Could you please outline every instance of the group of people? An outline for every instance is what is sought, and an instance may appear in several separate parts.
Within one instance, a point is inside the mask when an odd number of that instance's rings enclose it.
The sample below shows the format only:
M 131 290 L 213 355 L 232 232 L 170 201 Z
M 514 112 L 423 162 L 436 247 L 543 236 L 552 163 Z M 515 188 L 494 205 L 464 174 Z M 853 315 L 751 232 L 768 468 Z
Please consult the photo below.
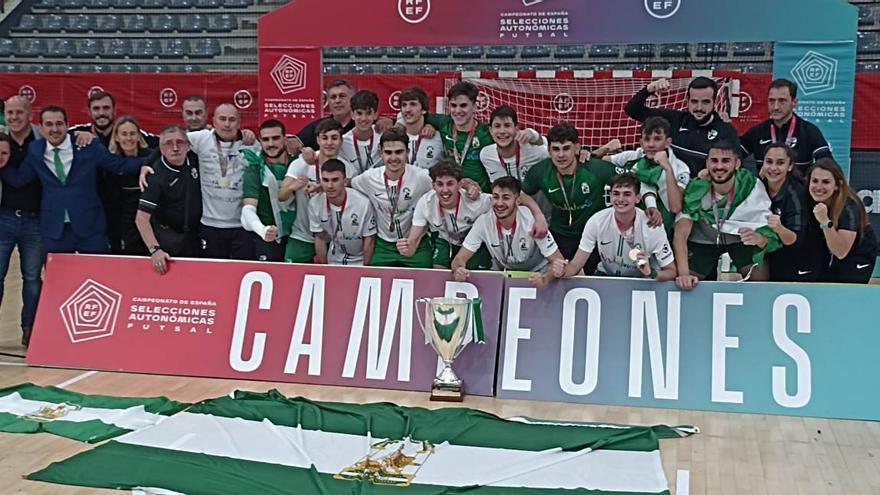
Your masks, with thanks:
M 623 152 L 617 139 L 593 151 L 581 148 L 577 129 L 565 122 L 553 126 L 545 136 L 520 125 L 515 108 L 495 107 L 486 123 L 475 118 L 478 87 L 463 80 L 447 91 L 448 115 L 429 113 L 428 95 L 418 87 L 401 90 L 398 121 L 378 117 L 378 95 L 338 79 L 327 90 L 331 114 L 290 135 L 282 122 L 270 118 L 255 131 L 241 129 L 238 108 L 225 102 L 214 108 L 210 123 L 206 100 L 196 96 L 183 100 L 183 124 L 168 125 L 156 136 L 143 131 L 133 117 L 117 117 L 115 101 L 110 93 L 93 92 L 88 99 L 91 124 L 70 127 L 63 107 L 44 106 L 35 125 L 29 100 L 15 95 L 4 102 L 7 133 L 0 133 L 0 272 L 5 276 L 13 248 L 19 247 L 23 279 L 22 342 L 27 345 L 36 308 L 45 253 L 107 253 L 148 256 L 156 272 L 165 274 L 173 258 L 184 257 L 449 269 L 456 280 L 467 280 L 471 270 L 505 269 L 531 272 L 536 286 L 581 273 L 672 280 L 683 290 L 716 273 L 720 256 L 726 252 L 743 277 L 750 280 L 868 282 L 875 263 L 876 241 L 861 201 L 847 183 L 819 129 L 796 115 L 797 85 L 782 79 L 770 86 L 770 119 L 741 136 L 715 111 L 716 81 L 699 76 L 689 84 L 687 112 L 647 107 L 648 96 L 668 89 L 668 80 L 656 80 L 632 97 L 625 112 L 643 123 L 641 147 Z

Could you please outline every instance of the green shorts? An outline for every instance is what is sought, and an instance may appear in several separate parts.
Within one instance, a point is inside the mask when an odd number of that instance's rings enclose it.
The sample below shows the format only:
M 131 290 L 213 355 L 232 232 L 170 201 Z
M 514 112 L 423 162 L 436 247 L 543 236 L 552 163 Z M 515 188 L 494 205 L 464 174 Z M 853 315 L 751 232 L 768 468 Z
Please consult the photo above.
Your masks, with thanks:
M 412 257 L 405 257 L 398 252 L 396 244 L 383 240 L 377 236 L 374 251 L 369 266 L 403 267 L 414 268 L 432 268 L 432 254 L 431 241 L 428 236 L 424 236 Z
M 447 268 L 451 268 L 451 262 L 461 249 L 461 246 L 456 245 L 452 245 L 444 239 L 438 237 L 435 241 L 433 260 L 434 267 L 441 266 Z M 491 255 L 485 245 L 483 244 L 466 265 L 467 270 L 491 270 L 493 265 Z
M 688 242 L 689 258 L 689 267 L 692 272 L 705 276 L 712 272 L 717 266 L 718 260 L 723 253 L 727 252 L 730 256 L 734 265 L 740 269 L 747 267 L 753 264 L 752 258 L 757 248 L 753 246 L 747 246 L 742 243 L 737 243 L 720 246 Z
M 315 244 L 296 239 L 292 237 L 288 239 L 283 260 L 290 263 L 313 263 L 315 256 Z

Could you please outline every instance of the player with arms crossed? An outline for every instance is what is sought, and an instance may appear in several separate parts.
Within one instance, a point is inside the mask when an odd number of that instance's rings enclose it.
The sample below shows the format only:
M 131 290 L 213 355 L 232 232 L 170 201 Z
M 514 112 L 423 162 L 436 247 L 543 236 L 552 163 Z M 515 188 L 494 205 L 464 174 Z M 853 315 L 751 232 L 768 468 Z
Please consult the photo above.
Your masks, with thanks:
M 323 191 L 311 198 L 308 211 L 310 227 L 315 236 L 316 262 L 323 264 L 350 265 L 360 265 L 369 264 L 373 252 L 376 232 L 376 224 L 372 206 L 366 197 L 353 189 L 345 187 L 345 179 L 346 165 L 338 159 L 331 159 L 324 162 L 321 168 L 321 182 Z
M 579 274 L 594 250 L 598 248 L 600 259 L 599 272 L 605 275 L 623 277 L 653 278 L 658 281 L 674 280 L 676 276 L 673 252 L 666 235 L 662 229 L 650 227 L 645 213 L 635 205 L 641 201 L 640 180 L 633 174 L 627 173 L 615 177 L 611 183 L 611 195 L 612 207 L 601 211 L 590 218 L 585 227 L 579 248 L 573 259 L 567 263 L 554 262 L 553 269 L 556 277 L 569 277 Z
M 556 278 L 552 270 L 547 270 L 549 263 L 565 261 L 552 236 L 549 232 L 545 237 L 534 239 L 530 233 L 533 229 L 534 218 L 528 208 L 518 205 L 521 188 L 519 181 L 512 177 L 502 177 L 494 182 L 492 188 L 492 211 L 485 213 L 479 217 L 463 241 L 462 246 L 452 263 L 453 278 L 458 282 L 467 281 L 471 271 L 467 268 L 468 262 L 483 245 L 489 249 L 495 269 L 499 269 L 536 272 L 529 279 L 540 288 Z

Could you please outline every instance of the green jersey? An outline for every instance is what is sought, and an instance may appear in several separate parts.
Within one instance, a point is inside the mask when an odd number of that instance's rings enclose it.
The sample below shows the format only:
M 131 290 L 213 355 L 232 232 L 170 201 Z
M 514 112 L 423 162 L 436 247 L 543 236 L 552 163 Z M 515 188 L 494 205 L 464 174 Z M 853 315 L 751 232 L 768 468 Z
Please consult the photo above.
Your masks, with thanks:
M 436 128 L 440 134 L 447 157 L 453 158 L 462 168 L 463 177 L 476 181 L 484 192 L 491 192 L 489 176 L 480 159 L 480 154 L 483 148 L 494 143 L 487 125 L 477 122 L 473 138 L 469 140 L 469 132 L 455 131 L 455 124 L 450 116 L 438 114 L 427 114 L 425 122 Z
M 257 214 L 261 222 L 267 226 L 278 226 L 277 218 L 281 220 L 280 237 L 285 237 L 290 234 L 292 225 L 296 217 L 295 202 L 291 200 L 282 202 L 277 199 L 277 191 L 283 181 L 289 165 L 278 163 L 267 163 L 263 151 L 258 155 L 247 150 L 243 152 L 249 164 L 243 175 L 243 198 L 257 200 Z M 270 195 L 270 186 L 274 188 Z
M 578 163 L 574 175 L 560 176 L 552 160 L 548 158 L 533 166 L 527 173 L 522 185 L 524 192 L 532 196 L 541 190 L 552 205 L 552 211 L 548 226 L 553 233 L 573 238 L 580 238 L 588 220 L 592 215 L 606 207 L 605 198 L 605 187 L 616 174 L 614 165 L 597 159 L 592 159 L 587 163 Z

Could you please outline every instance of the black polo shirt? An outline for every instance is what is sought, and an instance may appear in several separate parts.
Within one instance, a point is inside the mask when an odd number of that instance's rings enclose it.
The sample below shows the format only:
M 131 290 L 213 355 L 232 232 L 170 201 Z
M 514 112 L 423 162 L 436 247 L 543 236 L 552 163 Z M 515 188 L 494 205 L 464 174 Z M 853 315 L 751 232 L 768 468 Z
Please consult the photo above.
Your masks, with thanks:
M 318 125 L 325 120 L 333 118 L 334 117 L 325 117 L 314 120 L 308 124 L 297 133 L 297 136 L 303 144 L 304 147 L 308 147 L 316 151 L 319 149 L 316 130 Z M 355 124 L 352 118 L 348 124 L 343 127 L 342 133 L 343 135 L 353 129 Z
M 198 156 L 190 151 L 187 156 L 187 161 L 180 167 L 174 167 L 169 165 L 161 158 L 153 164 L 155 172 L 147 177 L 147 188 L 143 191 L 137 209 L 152 214 L 158 224 L 167 226 L 176 232 L 183 233 L 185 224 L 188 231 L 194 232 L 198 229 L 202 213 L 202 199 L 198 163 Z M 187 195 L 189 205 L 187 209 Z
M 730 123 L 723 121 L 716 111 L 711 121 L 705 125 L 700 125 L 694 117 L 687 112 L 670 109 L 646 107 L 646 101 L 651 96 L 646 87 L 635 94 L 625 108 L 626 113 L 632 118 L 643 123 L 648 118 L 656 116 L 662 117 L 670 122 L 671 130 L 672 146 L 676 156 L 688 165 L 692 177 L 696 177 L 697 173 L 706 167 L 706 160 L 711 143 L 722 139 L 731 141 L 735 144 L 739 142 L 738 132 Z
M 774 214 L 779 216 L 783 225 L 797 235 L 795 243 L 768 254 L 767 258 L 769 263 L 771 281 L 817 281 L 821 271 L 821 260 L 815 256 L 811 256 L 806 248 L 807 243 L 808 227 L 807 223 L 812 215 L 812 210 L 808 209 L 806 200 L 807 196 L 806 187 L 796 178 L 790 175 L 776 196 L 772 197 L 770 210 Z
M 12 210 L 18 210 L 29 213 L 36 214 L 40 213 L 42 188 L 39 180 L 35 180 L 22 187 L 14 187 L 9 184 L 4 183 L 2 197 L 0 197 L 0 208 Z M 24 160 L 29 146 L 36 138 L 32 127 L 30 132 L 21 145 L 13 137 L 10 157 L 7 166 L 16 168 L 19 167 Z
M 793 133 L 789 144 L 796 153 L 796 167 L 802 172 L 806 172 L 816 159 L 832 157 L 831 150 L 821 131 L 816 125 L 794 114 L 794 118 L 779 128 L 770 119 L 752 127 L 742 137 L 740 141 L 746 156 L 754 155 L 757 169 L 760 170 L 767 147 L 774 142 L 771 127 L 775 128 L 776 142 L 786 142 L 790 131 Z M 794 121 L 794 131 L 790 130 Z

